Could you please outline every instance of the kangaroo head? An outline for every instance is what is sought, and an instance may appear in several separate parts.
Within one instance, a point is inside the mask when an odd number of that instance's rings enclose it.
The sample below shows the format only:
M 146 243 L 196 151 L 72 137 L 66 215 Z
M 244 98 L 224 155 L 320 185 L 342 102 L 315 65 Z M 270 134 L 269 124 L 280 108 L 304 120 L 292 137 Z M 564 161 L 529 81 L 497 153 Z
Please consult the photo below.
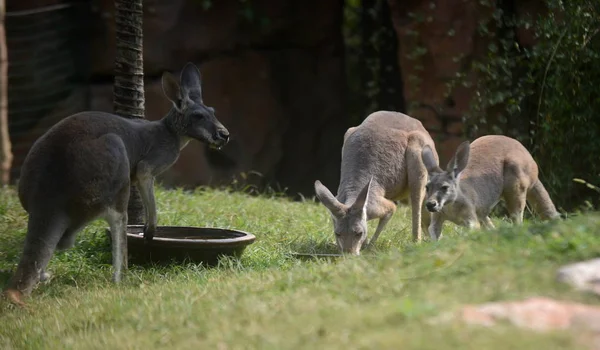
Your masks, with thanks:
M 229 132 L 217 119 L 213 108 L 205 105 L 202 100 L 201 81 L 200 71 L 193 63 L 187 63 L 183 69 L 180 76 L 180 83 L 170 72 L 164 72 L 162 76 L 162 85 L 163 91 L 166 96 L 173 104 L 176 114 L 173 123 L 178 132 L 184 136 L 192 138 L 207 143 L 211 146 L 219 148 L 227 144 L 229 137 Z
M 316 195 L 326 208 L 330 211 L 333 223 L 336 242 L 342 253 L 355 255 L 359 255 L 361 247 L 367 237 L 367 206 L 372 178 L 365 187 L 361 191 L 353 203 L 349 205 L 339 202 L 333 194 L 319 181 L 315 181 L 315 189 Z
M 459 186 L 460 176 L 462 172 L 467 166 L 469 158 L 470 144 L 466 141 L 459 145 L 454 156 L 449 162 L 445 171 L 440 168 L 429 146 L 425 146 L 422 151 L 422 159 L 428 173 L 429 180 L 426 186 L 425 206 L 429 212 L 438 212 L 442 210 L 445 204 L 452 203 L 456 200 L 460 191 Z

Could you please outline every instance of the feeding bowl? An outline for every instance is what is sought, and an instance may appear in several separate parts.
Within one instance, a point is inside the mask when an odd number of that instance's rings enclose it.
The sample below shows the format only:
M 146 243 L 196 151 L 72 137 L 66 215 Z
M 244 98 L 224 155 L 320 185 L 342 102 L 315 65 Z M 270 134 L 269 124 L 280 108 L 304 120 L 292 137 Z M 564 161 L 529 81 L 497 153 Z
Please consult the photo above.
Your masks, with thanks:
M 129 225 L 127 230 L 128 253 L 130 262 L 139 264 L 152 263 L 193 262 L 213 266 L 217 264 L 220 257 L 227 256 L 239 258 L 247 246 L 255 242 L 255 236 L 249 233 L 237 230 L 214 228 L 179 226 L 158 226 L 152 241 L 146 241 L 142 234 L 144 225 Z

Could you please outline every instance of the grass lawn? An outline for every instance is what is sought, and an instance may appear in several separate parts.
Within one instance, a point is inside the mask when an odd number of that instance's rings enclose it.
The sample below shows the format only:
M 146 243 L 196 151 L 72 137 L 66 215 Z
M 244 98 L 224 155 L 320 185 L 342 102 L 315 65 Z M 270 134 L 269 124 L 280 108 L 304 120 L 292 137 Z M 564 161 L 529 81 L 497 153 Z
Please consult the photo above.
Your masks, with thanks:
M 401 206 L 373 249 L 360 256 L 332 261 L 295 259 L 290 252 L 336 252 L 330 220 L 326 209 L 315 202 L 292 202 L 282 198 L 255 197 L 215 190 L 199 190 L 194 193 L 156 189 L 160 224 L 213 226 L 235 228 L 255 233 L 257 240 L 246 251 L 241 261 L 223 261 L 221 266 L 209 269 L 196 265 L 165 267 L 131 266 L 122 285 L 111 284 L 110 247 L 104 232 L 105 222 L 97 221 L 80 234 L 75 249 L 55 255 L 48 268 L 54 275 L 50 282 L 39 286 L 28 301 L 31 310 L 23 311 L 0 299 L 0 349 L 248 349 L 349 349 L 576 349 L 575 338 L 565 333 L 539 334 L 518 330 L 506 325 L 490 329 L 465 326 L 458 322 L 441 325 L 428 324 L 428 319 L 464 304 L 513 299 L 539 295 L 595 303 L 599 301 L 555 282 L 555 269 L 568 262 L 600 256 L 600 216 L 588 214 L 557 223 L 530 223 L 517 229 L 496 219 L 498 230 L 467 233 L 448 222 L 444 229 L 445 238 L 439 242 L 411 243 L 409 210 Z M 0 190 L 0 271 L 0 287 L 4 286 L 17 263 L 26 229 L 26 216 L 13 189 Z M 377 222 L 373 221 L 369 225 L 371 234 Z

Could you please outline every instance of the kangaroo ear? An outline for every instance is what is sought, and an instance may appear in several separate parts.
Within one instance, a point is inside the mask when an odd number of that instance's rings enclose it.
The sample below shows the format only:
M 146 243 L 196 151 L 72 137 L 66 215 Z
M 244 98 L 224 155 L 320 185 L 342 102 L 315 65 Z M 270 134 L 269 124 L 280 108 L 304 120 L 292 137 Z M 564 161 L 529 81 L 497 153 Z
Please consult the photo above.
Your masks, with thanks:
M 442 171 L 439 166 L 438 161 L 435 156 L 433 152 L 433 151 L 429 145 L 425 145 L 422 150 L 422 160 L 429 174 L 434 173 L 441 173 Z
M 182 92 L 194 102 L 202 102 L 201 79 L 201 75 L 199 70 L 192 62 L 188 62 L 184 67 L 181 73 L 181 77 L 180 78 L 181 82 Z
M 324 206 L 336 217 L 342 217 L 346 214 L 346 209 L 344 205 L 338 201 L 332 193 L 317 179 L 314 184 L 315 190 L 316 195 Z
M 468 163 L 470 150 L 470 145 L 469 141 L 465 141 L 459 145 L 455 154 L 453 158 L 448 163 L 446 171 L 450 173 L 453 178 L 457 179 L 462 171 L 465 169 Z
M 371 184 L 373 179 L 372 175 L 369 181 L 366 185 L 361 191 L 355 201 L 352 205 L 352 208 L 356 209 L 365 210 L 368 202 L 370 191 Z
M 162 75 L 162 88 L 165 95 L 173 104 L 177 110 L 181 110 L 181 104 L 182 100 L 181 91 L 179 84 L 174 76 L 170 73 L 165 71 Z

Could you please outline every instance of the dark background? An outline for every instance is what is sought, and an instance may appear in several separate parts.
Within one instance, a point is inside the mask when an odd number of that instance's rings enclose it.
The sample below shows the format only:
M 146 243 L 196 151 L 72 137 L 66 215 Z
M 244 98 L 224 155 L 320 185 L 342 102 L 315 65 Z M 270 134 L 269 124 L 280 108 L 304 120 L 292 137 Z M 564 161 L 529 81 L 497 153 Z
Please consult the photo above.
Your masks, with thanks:
M 516 17 L 539 13 L 543 7 L 540 1 L 493 1 L 484 6 L 481 1 L 447 0 L 287 0 L 144 0 L 144 61 L 146 84 L 146 116 L 153 120 L 163 116 L 170 106 L 161 91 L 160 76 L 165 69 L 177 73 L 188 60 L 196 63 L 202 71 L 205 102 L 216 109 L 217 116 L 232 133 L 231 143 L 220 152 L 213 151 L 194 141 L 183 151 L 179 161 L 160 179 L 167 185 L 193 187 L 199 185 L 251 185 L 261 189 L 266 185 L 293 195 L 313 196 L 313 181 L 318 178 L 330 188 L 337 188 L 343 134 L 348 127 L 356 125 L 371 112 L 382 109 L 406 112 L 422 121 L 435 139 L 443 164 L 464 138 L 463 119 L 475 91 L 473 86 L 459 86 L 449 91 L 448 83 L 460 73 L 473 82 L 477 78 L 468 67 L 474 59 L 485 56 L 489 41 L 478 33 L 478 26 L 498 8 Z M 85 109 L 112 111 L 112 95 L 114 52 L 114 1 L 7 0 L 6 26 L 9 57 L 9 123 L 14 156 L 12 179 L 18 178 L 19 167 L 33 141 L 50 126 L 70 114 Z M 518 29 L 515 38 L 524 45 L 532 45 L 533 37 L 529 31 Z

